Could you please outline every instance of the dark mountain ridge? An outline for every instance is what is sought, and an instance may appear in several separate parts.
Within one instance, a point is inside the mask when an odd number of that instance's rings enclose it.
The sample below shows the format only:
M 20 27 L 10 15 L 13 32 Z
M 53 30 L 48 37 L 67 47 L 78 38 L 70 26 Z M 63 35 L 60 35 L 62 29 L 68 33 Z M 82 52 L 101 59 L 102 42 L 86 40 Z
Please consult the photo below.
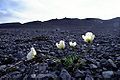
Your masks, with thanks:
M 31 27 L 35 28 L 33 27 L 48 26 L 61 26 L 65 27 L 66 26 L 71 26 L 69 27 L 74 26 L 72 27 L 79 26 L 87 26 L 91 27 L 89 26 L 95 27 L 93 26 L 98 27 L 106 27 L 104 26 L 109 27 L 119 27 L 120 25 L 120 17 L 117 17 L 112 19 L 106 20 L 104 20 L 96 18 L 88 18 L 82 19 L 74 18 L 70 18 L 56 19 L 52 19 L 47 21 L 41 22 L 43 21 L 35 21 L 29 22 L 22 24 L 18 22 L 12 23 L 8 23 L 0 24 L 0 28 L 12 28 L 19 27 L 17 28 L 25 27 L 23 28 L 27 27 Z

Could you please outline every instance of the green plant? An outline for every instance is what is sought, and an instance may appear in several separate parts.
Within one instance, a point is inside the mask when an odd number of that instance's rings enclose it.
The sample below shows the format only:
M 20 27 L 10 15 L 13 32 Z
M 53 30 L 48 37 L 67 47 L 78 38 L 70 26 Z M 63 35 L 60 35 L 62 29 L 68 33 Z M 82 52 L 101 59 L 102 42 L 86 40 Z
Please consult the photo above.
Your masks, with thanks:
M 62 59 L 61 58 L 61 63 L 66 67 L 70 66 L 77 62 L 78 58 L 76 55 L 72 54 L 73 55 L 70 55 Z

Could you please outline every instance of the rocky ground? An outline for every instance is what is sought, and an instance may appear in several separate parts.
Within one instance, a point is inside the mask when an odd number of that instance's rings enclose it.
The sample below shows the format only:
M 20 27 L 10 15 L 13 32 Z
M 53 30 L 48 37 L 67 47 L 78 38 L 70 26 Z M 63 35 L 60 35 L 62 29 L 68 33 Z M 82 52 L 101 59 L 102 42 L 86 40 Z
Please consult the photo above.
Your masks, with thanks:
M 10 29 L 5 28 L 1 28 L 0 31 L 0 79 L 7 78 L 17 78 L 21 80 L 26 79 L 30 80 L 36 78 L 44 80 L 103 80 L 119 80 L 120 78 L 120 38 L 119 29 L 113 28 L 107 28 L 103 29 L 99 28 L 100 29 L 94 28 L 83 28 L 79 27 L 75 28 L 66 28 L 62 27 L 50 28 L 42 28 L 38 27 L 40 28 L 8 28 Z M 96 35 L 95 39 L 91 45 L 86 44 L 83 40 L 81 36 L 81 35 L 86 33 L 87 31 L 91 31 Z M 32 60 L 28 60 L 25 58 L 33 45 L 37 52 L 37 56 Z M 56 47 L 55 43 L 63 39 L 66 43 L 66 47 L 64 50 L 60 50 Z M 74 49 L 70 47 L 68 43 L 70 41 L 76 41 L 78 45 Z M 88 46 L 90 46 L 89 52 L 88 50 Z M 69 62 L 69 61 L 72 57 L 72 61 Z

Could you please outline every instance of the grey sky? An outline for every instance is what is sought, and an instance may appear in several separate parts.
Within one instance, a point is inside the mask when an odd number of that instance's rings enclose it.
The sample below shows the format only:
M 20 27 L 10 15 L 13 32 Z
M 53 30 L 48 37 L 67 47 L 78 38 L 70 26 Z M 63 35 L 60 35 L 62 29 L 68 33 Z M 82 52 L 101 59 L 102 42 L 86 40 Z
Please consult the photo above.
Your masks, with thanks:
M 110 19 L 116 17 L 120 17 L 120 0 L 0 0 L 0 21 L 1 23 L 12 22 L 20 22 L 22 23 L 37 20 L 43 21 L 56 18 L 62 18 L 66 17 L 71 18 L 93 18 Z

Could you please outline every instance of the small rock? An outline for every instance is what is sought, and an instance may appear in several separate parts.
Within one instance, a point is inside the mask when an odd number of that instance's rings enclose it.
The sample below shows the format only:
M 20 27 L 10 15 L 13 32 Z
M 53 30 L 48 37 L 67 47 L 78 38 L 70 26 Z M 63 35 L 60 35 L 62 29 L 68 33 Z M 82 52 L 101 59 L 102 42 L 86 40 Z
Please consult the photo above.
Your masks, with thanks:
M 119 61 L 120 61 L 120 55 L 119 58 L 118 56 L 116 60 Z
M 109 63 L 113 66 L 112 67 L 116 68 L 117 67 L 115 63 L 110 59 L 108 59 Z
M 104 67 L 102 69 L 105 71 L 108 69 Z
M 50 73 L 46 74 L 38 74 L 36 78 L 37 78 L 41 79 L 46 80 L 47 77 L 47 80 L 52 79 L 52 80 L 56 80 L 57 76 L 55 73 Z
M 55 61 L 49 60 L 48 59 L 47 63 L 49 67 L 55 67 L 56 65 Z
M 8 74 L 9 78 L 21 78 L 22 74 L 19 73 L 21 72 L 16 71 L 14 72 L 12 72 Z
M 90 65 L 90 69 L 96 69 L 98 67 L 94 64 L 90 64 L 89 67 Z
M 71 80 L 71 75 L 69 74 L 67 70 L 63 69 L 62 70 L 60 74 L 60 78 L 63 80 Z
M 100 67 L 100 62 L 96 62 L 96 66 Z
M 116 75 L 120 77 L 120 71 L 119 69 L 116 73 Z
M 56 55 L 56 54 L 57 53 L 53 52 L 48 53 L 53 56 Z
M 75 75 L 76 79 L 77 78 L 85 76 L 84 72 L 79 70 L 76 70 Z
M 85 80 L 94 80 L 94 79 L 91 75 L 87 75 L 85 78 Z
M 1 71 L 3 69 L 7 66 L 5 65 L 1 65 L 0 68 Z
M 101 80 L 99 79 L 102 78 L 102 76 L 98 73 L 96 73 L 94 77 L 95 78 L 97 78 L 97 80 Z
M 106 53 L 102 54 L 102 57 L 106 59 L 109 59 L 110 55 L 109 57 L 109 53 Z
M 47 50 L 42 50 L 41 53 L 44 54 L 48 54 L 50 52 Z
M 109 62 L 105 59 L 101 59 L 100 64 L 101 67 L 108 67 L 109 66 Z
M 36 78 L 36 74 L 31 74 L 31 78 Z
M 96 60 L 95 59 L 87 58 L 86 59 L 88 64 L 92 63 L 90 64 L 96 64 Z
M 103 71 L 102 74 L 103 78 L 111 78 L 113 76 L 114 72 L 112 71 Z
M 41 73 L 45 73 L 46 69 L 47 69 L 48 65 L 47 63 L 42 63 L 40 64 L 39 65 L 39 70 Z

